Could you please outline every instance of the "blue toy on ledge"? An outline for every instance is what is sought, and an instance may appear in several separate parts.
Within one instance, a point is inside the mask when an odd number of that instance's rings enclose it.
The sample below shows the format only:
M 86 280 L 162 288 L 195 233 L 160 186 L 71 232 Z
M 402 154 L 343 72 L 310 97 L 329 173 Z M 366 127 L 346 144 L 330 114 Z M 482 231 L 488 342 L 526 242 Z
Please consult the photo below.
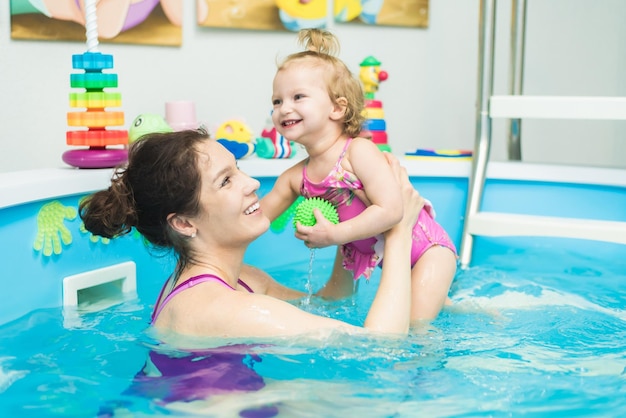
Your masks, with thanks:
M 255 145 L 252 141 L 253 137 L 253 133 L 244 122 L 234 119 L 225 122 L 219 126 L 214 137 L 234 155 L 236 159 L 241 159 L 247 157 L 255 152 Z
M 432 160 L 443 161 L 441 160 L 467 161 L 471 160 L 473 153 L 469 150 L 449 150 L 443 149 L 439 150 L 429 149 L 417 149 L 416 151 L 410 152 L 405 152 L 405 158 L 409 159 L 426 160 Z

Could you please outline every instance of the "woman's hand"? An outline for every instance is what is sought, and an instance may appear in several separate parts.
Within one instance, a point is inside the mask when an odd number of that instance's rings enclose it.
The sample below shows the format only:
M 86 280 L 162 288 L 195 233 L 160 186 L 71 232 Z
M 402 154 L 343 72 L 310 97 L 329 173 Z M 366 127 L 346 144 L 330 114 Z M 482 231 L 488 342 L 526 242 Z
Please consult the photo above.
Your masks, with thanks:
M 401 221 L 389 231 L 397 229 L 410 231 L 417 220 L 420 212 L 423 208 L 425 204 L 425 200 L 413 186 L 410 181 L 406 168 L 400 165 L 398 159 L 390 153 L 384 153 L 396 179 L 400 185 L 402 194 L 404 211 L 403 217 Z

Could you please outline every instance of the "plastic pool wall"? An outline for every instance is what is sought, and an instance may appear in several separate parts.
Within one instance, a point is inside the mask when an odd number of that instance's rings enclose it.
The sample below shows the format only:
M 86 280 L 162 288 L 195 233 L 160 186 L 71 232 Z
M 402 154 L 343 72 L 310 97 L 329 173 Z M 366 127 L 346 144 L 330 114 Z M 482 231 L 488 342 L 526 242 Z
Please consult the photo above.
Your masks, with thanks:
M 71 217 L 72 209 L 77 210 L 79 201 L 87 193 L 81 192 L 75 194 L 71 193 L 0 207 L 0 247 L 1 277 L 5 290 L 0 296 L 0 324 L 11 321 L 35 309 L 63 306 L 63 278 L 131 261 L 135 263 L 137 291 L 140 298 L 150 304 L 157 296 L 160 285 L 171 271 L 173 262 L 171 257 L 149 250 L 140 235 L 135 233 L 106 242 L 82 231 L 79 216 Z M 487 178 L 482 209 L 496 211 L 626 221 L 626 187 L 496 178 Z M 449 176 L 445 177 L 412 175 L 411 181 L 421 194 L 433 203 L 439 221 L 446 229 L 456 245 L 460 247 L 468 184 L 466 176 Z M 300 261 L 309 263 L 310 251 L 293 236 L 293 229 L 288 225 L 280 232 L 269 230 L 250 246 L 245 261 L 262 268 L 269 268 Z M 518 245 L 534 245 L 536 239 L 510 237 L 506 238 L 476 238 L 471 265 L 487 262 L 494 253 L 506 254 Z M 65 232 L 43 234 L 49 248 L 57 238 L 57 250 L 46 256 L 44 249 L 37 249 L 36 241 L 42 237 L 42 211 L 45 207 L 55 215 L 46 222 Z M 626 258 L 626 246 L 586 242 L 610 260 L 619 260 L 623 263 Z M 260 195 L 266 193 L 274 183 L 275 177 L 257 177 L 261 182 Z M 554 240 L 553 245 L 570 245 L 575 248 L 582 244 L 576 240 Z M 316 258 L 332 257 L 333 249 L 317 250 Z M 59 216 L 59 210 L 68 214 Z M 62 234 L 67 242 L 62 243 Z

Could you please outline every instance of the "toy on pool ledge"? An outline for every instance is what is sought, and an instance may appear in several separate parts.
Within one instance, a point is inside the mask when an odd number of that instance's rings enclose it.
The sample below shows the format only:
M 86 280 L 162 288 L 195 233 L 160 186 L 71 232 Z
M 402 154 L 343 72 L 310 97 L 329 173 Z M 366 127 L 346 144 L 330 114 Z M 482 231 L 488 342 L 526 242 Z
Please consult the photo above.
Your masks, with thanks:
M 280 159 L 291 158 L 296 155 L 296 149 L 293 142 L 286 139 L 277 132 L 270 117 L 266 122 L 266 125 L 263 130 L 260 138 L 256 138 L 256 152 L 259 157 L 269 159 Z
M 154 133 L 173 132 L 173 130 L 163 117 L 159 115 L 150 113 L 145 113 L 137 116 L 134 120 L 129 129 L 129 143 L 132 143 L 136 141 L 144 135 Z
M 387 72 L 380 69 L 381 62 L 372 56 L 369 56 L 360 63 L 360 70 L 359 77 L 363 87 L 365 96 L 365 104 L 364 115 L 366 120 L 362 130 L 359 136 L 370 139 L 383 151 L 391 151 L 387 138 L 385 117 L 382 101 L 374 99 L 375 94 L 378 90 L 380 82 L 387 80 L 388 76 Z
M 137 116 L 133 121 L 129 130 L 129 142 L 132 143 L 139 139 L 141 136 L 152 133 L 161 133 L 185 130 L 186 129 L 198 129 L 202 124 L 196 118 L 195 104 L 191 101 L 182 100 L 165 102 L 165 117 L 152 113 L 144 113 Z
M 319 209 L 324 217 L 333 224 L 337 224 L 339 221 L 338 213 L 335 207 L 328 201 L 318 197 L 313 197 L 311 198 L 307 198 L 301 201 L 295 209 L 293 221 L 294 228 L 296 228 L 298 222 L 299 223 L 304 226 L 314 226 L 317 222 L 313 210 L 315 209 Z
M 165 103 L 165 121 L 173 131 L 180 131 L 188 129 L 197 129 L 204 124 L 197 120 L 195 104 L 193 101 L 183 100 L 177 100 L 175 101 L 170 101 Z
M 234 155 L 236 159 L 240 159 L 255 153 L 255 145 L 252 141 L 253 137 L 253 133 L 247 125 L 241 121 L 235 119 L 224 122 L 217 130 L 215 136 L 216 139 Z
M 66 135 L 66 144 L 72 146 L 86 146 L 90 148 L 70 150 L 63 153 L 62 160 L 69 165 L 79 168 L 108 168 L 113 167 L 127 160 L 128 131 L 124 130 L 106 130 L 107 126 L 124 126 L 124 113 L 120 111 L 108 111 L 104 108 L 121 107 L 121 93 L 105 92 L 104 89 L 117 87 L 118 83 L 117 74 L 105 74 L 101 70 L 113 68 L 113 56 L 98 53 L 97 22 L 95 0 L 85 2 L 87 37 L 87 53 L 72 55 L 72 64 L 74 69 L 84 70 L 84 73 L 70 74 L 70 84 L 72 88 L 83 88 L 85 92 L 75 93 L 70 93 L 70 108 L 86 108 L 86 111 L 74 112 L 67 112 L 67 125 L 74 127 L 86 127 L 88 130 L 67 130 Z M 118 146 L 125 146 L 121 148 L 107 148 L 107 146 Z
M 405 158 L 410 159 L 423 160 L 442 161 L 446 160 L 451 161 L 467 161 L 471 160 L 473 153 L 469 150 L 449 150 L 443 149 L 439 150 L 429 149 L 418 149 L 415 151 L 405 153 Z

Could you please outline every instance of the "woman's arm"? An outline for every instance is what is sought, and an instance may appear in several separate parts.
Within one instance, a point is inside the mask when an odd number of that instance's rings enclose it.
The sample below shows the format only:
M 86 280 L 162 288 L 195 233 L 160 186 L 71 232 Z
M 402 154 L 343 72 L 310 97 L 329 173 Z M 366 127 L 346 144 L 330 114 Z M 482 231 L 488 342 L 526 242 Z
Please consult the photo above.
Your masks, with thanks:
M 386 332 L 403 333 L 408 332 L 410 321 L 411 299 L 411 262 L 412 230 L 424 203 L 423 199 L 410 183 L 406 169 L 400 166 L 396 158 L 390 155 L 387 158 L 394 176 L 400 184 L 404 211 L 401 221 L 385 233 L 384 264 L 378 291 L 365 321 L 365 327 L 374 330 Z M 391 305 L 394 309 L 389 309 Z
M 378 289 L 363 326 L 365 330 L 391 334 L 406 334 L 409 330 L 411 302 L 411 265 L 410 261 L 412 228 L 423 205 L 423 200 L 412 186 L 405 171 L 394 157 L 387 157 L 395 178 L 401 185 L 402 200 L 405 208 L 403 217 L 399 223 L 385 233 L 384 265 Z M 240 294 L 236 296 L 247 305 L 251 303 L 253 307 L 233 309 L 232 315 L 240 317 L 241 327 L 237 327 L 242 334 L 251 333 L 257 336 L 271 336 L 307 334 L 335 329 L 353 333 L 360 332 L 362 328 L 329 318 L 319 316 L 301 310 L 290 304 L 260 295 Z M 248 298 L 255 298 L 254 303 Z
M 156 326 L 186 335 L 230 337 L 273 337 L 302 335 L 322 337 L 333 331 L 356 333 L 367 331 L 379 333 L 400 335 L 408 333 L 411 305 L 411 269 L 410 265 L 411 227 L 419 215 L 420 195 L 413 189 L 404 172 L 402 190 L 405 213 L 401 222 L 385 233 L 386 241 L 384 252 L 385 260 L 378 290 L 362 327 L 304 311 L 289 303 L 268 295 L 277 291 L 275 285 L 266 283 L 268 294 L 233 291 L 218 283 L 211 282 L 199 284 L 172 299 L 158 318 Z M 256 269 L 247 266 L 242 269 L 241 277 L 260 287 L 265 279 Z M 393 169 L 400 175 L 404 171 L 397 166 Z
M 337 248 L 332 272 L 326 284 L 315 293 L 316 296 L 328 299 L 340 299 L 348 297 L 353 294 L 355 289 L 353 276 L 351 272 L 343 268 L 341 250 Z M 410 193 L 412 208 L 419 213 L 425 204 L 425 200 L 419 196 L 418 191 L 414 189 L 410 183 L 406 170 L 401 168 L 396 157 L 389 153 L 384 153 L 385 159 L 385 164 L 389 165 L 391 171 L 399 183 L 399 187 L 408 187 L 408 193 Z M 277 282 L 266 273 L 259 269 L 249 267 L 255 274 L 263 277 L 263 293 L 276 297 L 283 300 L 292 300 L 307 296 L 304 292 L 288 288 Z M 363 192 L 358 190 L 355 194 L 368 205 L 370 204 Z M 256 288 L 255 291 L 260 292 Z
M 266 272 L 256 267 L 249 265 L 244 265 L 241 271 L 240 278 L 253 289 L 254 293 L 267 295 L 282 300 L 289 301 L 299 299 L 308 296 L 306 292 L 290 288 L 278 282 Z M 333 270 L 329 279 L 325 285 L 314 294 L 316 296 L 328 299 L 342 299 L 351 296 L 354 292 L 354 282 L 352 273 L 344 269 L 341 262 L 342 258 L 338 248 Z
M 252 288 L 255 293 L 268 295 L 281 300 L 295 300 L 306 296 L 306 293 L 301 291 L 295 290 L 283 285 L 275 280 L 266 272 L 261 269 L 246 264 L 242 268 L 240 275 L 241 279 Z

